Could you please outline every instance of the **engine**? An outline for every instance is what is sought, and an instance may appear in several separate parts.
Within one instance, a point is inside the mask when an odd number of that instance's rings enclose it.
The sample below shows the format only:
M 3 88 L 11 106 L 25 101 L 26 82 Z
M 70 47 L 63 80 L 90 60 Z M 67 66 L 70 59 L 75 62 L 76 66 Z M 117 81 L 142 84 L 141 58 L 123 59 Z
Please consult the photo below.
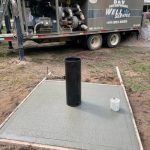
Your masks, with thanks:
M 62 31 L 78 31 L 87 30 L 88 28 L 85 23 L 85 17 L 79 4 L 66 1 L 62 0 L 59 1 L 59 5 L 57 9 L 56 7 L 55 0 L 26 0 L 25 3 L 26 13 L 26 17 L 28 29 L 30 33 L 44 33 L 57 32 L 57 20 L 59 21 L 58 26 L 59 24 L 59 29 Z M 55 15 L 58 14 L 58 16 Z

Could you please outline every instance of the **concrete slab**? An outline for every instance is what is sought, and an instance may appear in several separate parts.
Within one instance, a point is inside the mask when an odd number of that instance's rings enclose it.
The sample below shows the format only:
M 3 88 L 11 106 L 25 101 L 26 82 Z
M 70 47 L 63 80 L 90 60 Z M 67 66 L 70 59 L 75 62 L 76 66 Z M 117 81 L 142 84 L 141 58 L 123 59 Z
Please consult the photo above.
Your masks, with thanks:
M 46 145 L 65 147 L 72 148 L 80 149 L 97 150 L 140 150 L 133 123 L 132 122 L 131 116 L 125 96 L 123 90 L 121 86 L 104 85 L 87 83 L 82 83 L 82 105 L 76 108 L 73 108 L 66 105 L 65 86 L 65 82 L 61 81 L 44 81 L 27 99 L 19 108 L 10 118 L 4 125 L 0 130 L 0 139 L 5 139 L 35 143 Z M 110 110 L 110 98 L 117 97 L 121 100 L 121 108 L 120 112 L 114 112 Z

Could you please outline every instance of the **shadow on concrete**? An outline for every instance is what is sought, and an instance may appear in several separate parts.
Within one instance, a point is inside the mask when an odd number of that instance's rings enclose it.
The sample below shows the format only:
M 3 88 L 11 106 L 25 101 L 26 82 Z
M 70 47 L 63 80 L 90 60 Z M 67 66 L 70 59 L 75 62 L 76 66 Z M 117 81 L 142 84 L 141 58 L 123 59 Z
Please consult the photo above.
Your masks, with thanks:
M 115 114 L 117 115 L 116 116 L 112 116 L 115 117 L 118 115 L 116 114 L 123 114 L 124 115 L 128 113 L 122 108 L 121 107 L 119 112 L 115 112 L 110 109 L 108 104 L 108 108 L 104 108 L 103 106 L 94 104 L 89 102 L 82 101 L 82 104 L 79 106 L 74 108 L 77 109 L 78 109 L 78 110 L 92 114 L 98 117 L 102 117 L 106 119 L 110 119 L 110 112 L 111 113 Z M 111 118 L 111 120 L 112 119 L 114 118 Z

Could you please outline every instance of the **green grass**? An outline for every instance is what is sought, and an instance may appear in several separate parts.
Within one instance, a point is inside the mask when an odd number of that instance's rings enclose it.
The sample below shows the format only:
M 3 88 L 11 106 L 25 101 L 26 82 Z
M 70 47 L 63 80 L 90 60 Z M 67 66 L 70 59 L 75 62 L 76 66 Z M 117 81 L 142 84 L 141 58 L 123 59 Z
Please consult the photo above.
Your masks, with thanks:
M 136 55 L 131 59 L 129 59 L 126 67 L 126 71 L 132 72 L 130 73 L 134 75 L 132 76 L 128 75 L 124 75 L 125 81 L 126 86 L 132 89 L 132 91 L 137 92 L 141 91 L 150 90 L 150 62 L 146 56 L 150 54 L 145 52 L 145 54 L 143 54 L 143 56 L 139 55 L 141 56 Z M 144 60 L 142 57 L 144 56 Z
M 138 72 L 145 73 L 150 73 L 150 64 L 142 63 L 137 63 L 139 64 L 135 64 L 133 69 Z
M 2 33 L 6 33 L 6 28 L 7 27 L 3 26 L 2 31 Z
M 7 51 L 5 49 L 6 46 L 5 43 L 0 43 L 0 58 L 3 58 L 7 56 Z
M 150 87 L 148 83 L 150 83 L 150 78 L 149 80 L 150 72 L 150 62 L 149 60 L 150 56 L 150 52 L 149 50 L 144 48 L 130 47 L 117 47 L 119 48 L 109 49 L 103 48 L 97 51 L 82 51 L 79 49 L 78 51 L 74 50 L 64 50 L 62 47 L 62 50 L 58 50 L 56 51 L 51 48 L 44 51 L 43 51 L 42 47 L 41 49 L 37 51 L 36 49 L 31 51 L 32 52 L 26 52 L 26 56 L 30 57 L 32 62 L 37 63 L 37 65 L 44 63 L 52 64 L 53 65 L 57 64 L 56 65 L 64 63 L 64 58 L 70 56 L 74 56 L 83 57 L 82 61 L 83 65 L 85 63 L 90 74 L 98 76 L 104 74 L 109 75 L 109 73 L 113 70 L 115 70 L 115 66 L 119 66 L 120 69 L 126 86 L 131 89 L 135 92 L 139 91 L 150 90 Z M 16 53 L 12 54 L 7 51 L 7 42 L 0 44 L 0 61 L 3 62 L 4 58 L 7 62 L 7 58 L 9 61 L 9 59 L 18 58 L 18 53 Z M 18 68 L 18 70 L 21 70 L 25 68 L 23 68 Z M 113 73 L 111 74 L 115 74 L 114 77 L 117 74 Z
M 129 65 L 131 66 L 132 70 L 136 71 L 134 72 L 146 73 L 150 73 L 150 61 L 139 60 L 141 61 L 134 59 L 133 59 L 129 61 Z
M 126 86 L 131 88 L 133 92 L 137 92 L 142 91 L 150 90 L 150 85 L 146 85 L 146 81 L 137 81 L 137 79 L 133 78 L 128 78 L 124 81 L 126 81 L 125 85 L 126 83 Z

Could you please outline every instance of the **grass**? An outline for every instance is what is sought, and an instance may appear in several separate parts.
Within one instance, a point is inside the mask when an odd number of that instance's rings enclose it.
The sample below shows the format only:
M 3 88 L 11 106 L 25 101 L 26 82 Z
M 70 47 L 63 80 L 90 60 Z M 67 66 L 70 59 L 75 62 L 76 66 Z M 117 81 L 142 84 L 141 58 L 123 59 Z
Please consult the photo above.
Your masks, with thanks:
M 6 59 L 10 58 L 8 59 L 13 58 L 19 57 L 18 56 L 18 52 L 17 51 L 15 52 L 11 51 L 13 50 L 8 49 L 8 42 L 4 42 L 0 43 L 0 61 Z
M 131 66 L 134 71 L 142 73 L 150 73 L 150 61 L 139 60 L 141 61 L 134 59 L 133 59 L 129 61 L 129 65 Z
M 106 48 L 96 51 L 69 50 L 65 50 L 64 51 L 62 46 L 61 48 L 62 50 L 58 50 L 56 51 L 52 49 L 54 48 L 46 48 L 46 51 L 42 48 L 39 50 L 26 51 L 26 55 L 31 58 L 31 62 L 33 62 L 37 64 L 38 65 L 45 63 L 54 65 L 58 65 L 64 63 L 64 58 L 70 56 L 72 56 L 83 57 L 82 61 L 83 61 L 86 66 L 87 66 L 90 73 L 98 76 L 98 74 L 107 73 L 107 71 L 109 75 L 110 68 L 115 70 L 115 66 L 119 66 L 120 69 L 122 74 L 125 81 L 125 85 L 129 88 L 130 88 L 135 92 L 146 90 L 149 90 L 150 88 L 148 84 L 150 81 L 149 77 L 150 75 L 150 64 L 149 60 L 150 56 L 150 51 L 146 49 L 142 48 L 128 47 L 120 47 L 112 49 L 106 49 Z M 2 62 L 4 58 L 7 62 L 8 57 L 10 59 L 18 58 L 18 57 L 17 53 L 13 55 L 12 55 L 6 51 L 6 43 L 4 43 L 0 45 L 0 58 L 1 62 Z M 21 70 L 21 71 L 25 70 L 25 69 L 21 67 L 16 70 L 17 71 Z M 132 75 L 133 72 L 133 76 L 130 75 L 130 74 L 126 74 L 125 71 L 131 72 Z
M 125 85 L 126 83 L 126 86 L 131 88 L 133 92 L 138 92 L 150 90 L 150 85 L 147 85 L 147 82 L 142 79 L 136 78 L 126 78 L 125 82 L 126 81 Z
M 7 56 L 8 54 L 6 49 L 5 51 L 6 45 L 5 41 L 4 43 L 0 43 L 0 58 L 3 58 Z
M 3 26 L 2 31 L 2 33 L 6 33 L 6 28 L 7 27 Z
M 125 84 L 127 88 L 132 89 L 133 92 L 138 92 L 150 90 L 150 62 L 149 60 L 150 56 L 150 52 L 149 50 L 144 48 L 128 47 L 121 47 L 113 49 L 112 49 L 109 51 L 108 52 L 104 50 L 102 57 L 104 59 L 96 61 L 92 63 L 90 62 L 87 63 L 90 73 L 94 74 L 98 74 L 99 70 L 100 70 L 105 73 L 108 72 L 109 75 L 109 70 L 115 67 L 115 66 L 119 66 L 120 69 L 123 77 L 124 79 Z
M 149 64 L 143 63 L 137 63 L 136 65 L 135 63 L 133 70 L 135 70 L 137 72 L 146 73 L 150 73 L 150 62 Z
M 144 52 L 142 56 L 135 55 L 134 58 L 128 60 L 128 65 L 126 67 L 126 71 L 132 72 L 131 73 L 130 75 L 125 75 L 124 73 L 125 82 L 126 86 L 132 89 L 133 92 L 137 92 L 150 90 L 150 61 L 147 59 L 150 57 L 145 57 L 145 59 L 142 58 L 145 56 L 150 56 L 150 53 L 149 52 L 145 52 L 145 55 Z

